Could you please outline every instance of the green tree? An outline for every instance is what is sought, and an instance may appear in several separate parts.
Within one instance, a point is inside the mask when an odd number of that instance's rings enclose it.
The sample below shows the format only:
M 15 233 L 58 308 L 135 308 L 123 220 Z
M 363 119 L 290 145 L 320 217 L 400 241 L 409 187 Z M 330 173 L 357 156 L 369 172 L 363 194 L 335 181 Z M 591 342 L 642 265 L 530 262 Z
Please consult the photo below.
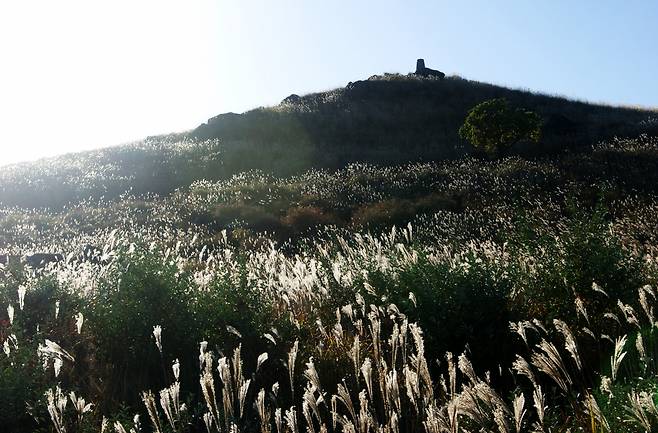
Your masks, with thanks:
M 475 149 L 491 156 L 495 156 L 508 149 L 521 140 L 526 140 L 538 142 L 540 137 L 542 122 L 541 117 L 535 112 L 511 107 L 508 101 L 503 97 L 482 102 L 469 111 L 464 123 L 459 130 L 460 137 L 469 141 Z

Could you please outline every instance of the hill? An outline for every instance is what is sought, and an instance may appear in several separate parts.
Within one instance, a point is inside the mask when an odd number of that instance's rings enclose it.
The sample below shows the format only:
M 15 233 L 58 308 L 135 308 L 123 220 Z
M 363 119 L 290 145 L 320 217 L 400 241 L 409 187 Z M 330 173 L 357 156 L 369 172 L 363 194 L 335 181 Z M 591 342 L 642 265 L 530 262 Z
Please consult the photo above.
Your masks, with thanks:
M 655 314 L 658 303 L 658 139 L 650 112 L 592 105 L 459 80 L 390 76 L 379 77 L 332 92 L 288 98 L 280 106 L 220 117 L 193 131 L 112 148 L 13 166 L 0 173 L 0 347 L 0 425 L 3 431 L 116 432 L 405 433 L 527 432 L 576 431 L 645 433 L 658 427 L 658 344 Z M 467 147 L 446 151 L 451 128 L 438 127 L 435 118 L 458 123 L 457 111 L 490 96 L 503 96 L 543 113 L 548 130 L 540 147 L 494 159 L 471 156 Z M 341 146 L 335 132 L 356 141 Z M 437 148 L 416 143 L 435 138 Z
M 538 112 L 544 121 L 543 136 L 540 144 L 527 149 L 520 147 L 518 151 L 526 155 L 543 155 L 570 149 L 582 148 L 608 138 L 635 136 L 642 131 L 642 122 L 652 116 L 652 112 L 638 109 L 598 105 L 471 81 L 457 77 L 439 78 L 414 75 L 385 74 L 350 83 L 344 88 L 301 96 L 293 94 L 274 107 L 256 109 L 242 114 L 229 113 L 216 116 L 187 135 L 200 139 L 219 138 L 226 141 L 245 141 L 262 147 L 285 145 L 303 149 L 310 153 L 313 165 L 331 168 L 337 168 L 351 162 L 362 162 L 391 164 L 456 158 L 470 152 L 468 145 L 461 140 L 457 133 L 469 109 L 486 100 L 496 98 L 507 98 L 513 106 L 521 107 Z
M 255 109 L 242 114 L 227 113 L 217 116 L 192 131 L 150 138 L 138 143 L 6 167 L 0 172 L 0 203 L 29 207 L 52 206 L 58 207 L 89 197 L 113 198 L 128 190 L 135 194 L 155 193 L 163 196 L 198 179 L 219 180 L 247 170 L 258 169 L 276 175 L 298 174 L 311 168 L 337 169 L 356 162 L 387 165 L 455 159 L 471 153 L 471 148 L 456 135 L 468 110 L 478 103 L 491 98 L 506 97 L 513 105 L 537 111 L 545 122 L 541 142 L 530 146 L 518 145 L 514 153 L 528 157 L 546 156 L 565 151 L 586 151 L 597 142 L 614 137 L 634 137 L 641 133 L 656 134 L 658 129 L 654 111 L 592 104 L 465 80 L 457 77 L 440 78 L 409 75 L 387 74 L 347 84 L 344 88 L 302 96 L 292 95 L 276 106 Z

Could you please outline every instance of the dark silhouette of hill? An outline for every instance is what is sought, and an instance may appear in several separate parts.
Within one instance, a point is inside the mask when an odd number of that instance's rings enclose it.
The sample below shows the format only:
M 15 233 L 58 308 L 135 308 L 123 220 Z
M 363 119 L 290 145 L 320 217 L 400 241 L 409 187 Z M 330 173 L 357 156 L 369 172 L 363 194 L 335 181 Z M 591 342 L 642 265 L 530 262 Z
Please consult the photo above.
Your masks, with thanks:
M 303 96 L 291 95 L 275 107 L 260 108 L 241 114 L 229 113 L 216 116 L 190 133 L 189 136 L 203 139 L 218 138 L 227 141 L 247 141 L 257 146 L 284 145 L 302 148 L 312 155 L 313 165 L 333 167 L 356 161 L 376 163 L 397 163 L 455 158 L 471 151 L 469 146 L 460 139 L 457 132 L 470 108 L 488 99 L 505 97 L 514 105 L 535 111 L 544 119 L 543 135 L 540 145 L 518 146 L 517 151 L 525 155 L 543 155 L 569 149 L 582 148 L 613 136 L 636 136 L 641 122 L 647 119 L 649 112 L 639 109 L 598 105 L 451 77 L 446 79 L 408 75 L 387 74 L 351 83 L 343 88 Z
M 127 192 L 138 195 L 153 193 L 164 195 L 200 179 L 215 180 L 226 179 L 237 173 L 255 169 L 276 175 L 286 176 L 314 168 L 339 168 L 354 162 L 388 165 L 453 159 L 469 154 L 473 149 L 457 135 L 469 109 L 487 99 L 505 97 L 512 105 L 536 111 L 542 117 L 544 124 L 540 144 L 520 143 L 511 151 L 525 157 L 540 157 L 569 151 L 588 152 L 593 144 L 612 137 L 635 137 L 641 134 L 658 135 L 657 112 L 634 108 L 599 105 L 451 77 L 423 66 L 418 72 L 406 75 L 387 74 L 349 83 L 346 87 L 302 96 L 292 94 L 276 106 L 258 108 L 241 114 L 229 113 L 218 115 L 192 131 L 154 137 L 136 143 L 4 167 L 0 171 L 0 204 L 6 206 L 39 207 L 60 207 L 89 198 L 113 199 Z

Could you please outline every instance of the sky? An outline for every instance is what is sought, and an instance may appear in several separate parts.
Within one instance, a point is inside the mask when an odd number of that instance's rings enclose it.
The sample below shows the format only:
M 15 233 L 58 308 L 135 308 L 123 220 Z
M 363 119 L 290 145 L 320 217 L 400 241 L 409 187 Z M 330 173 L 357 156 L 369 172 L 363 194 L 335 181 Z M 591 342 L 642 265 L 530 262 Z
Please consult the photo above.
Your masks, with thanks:
M 151 135 L 192 129 L 216 114 L 275 104 L 293 92 L 299 94 L 330 89 L 377 73 L 414 71 L 416 58 L 425 58 L 428 67 L 471 79 L 602 103 L 658 107 L 658 1 L 578 0 L 499 0 L 358 1 L 353 0 L 0 0 L 0 165 L 129 142 Z

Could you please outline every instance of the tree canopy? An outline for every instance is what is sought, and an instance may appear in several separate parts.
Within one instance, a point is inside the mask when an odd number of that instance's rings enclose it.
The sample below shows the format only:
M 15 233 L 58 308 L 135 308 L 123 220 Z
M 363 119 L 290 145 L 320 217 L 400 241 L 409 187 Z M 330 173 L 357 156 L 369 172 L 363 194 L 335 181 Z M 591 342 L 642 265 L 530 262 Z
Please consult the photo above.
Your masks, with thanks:
M 538 142 L 540 137 L 542 122 L 541 118 L 537 113 L 523 109 L 511 107 L 506 98 L 497 98 L 480 103 L 469 111 L 464 123 L 459 130 L 460 137 L 469 141 L 476 150 L 484 152 L 491 156 L 497 155 L 501 152 L 510 148 L 521 140 L 526 140 Z

